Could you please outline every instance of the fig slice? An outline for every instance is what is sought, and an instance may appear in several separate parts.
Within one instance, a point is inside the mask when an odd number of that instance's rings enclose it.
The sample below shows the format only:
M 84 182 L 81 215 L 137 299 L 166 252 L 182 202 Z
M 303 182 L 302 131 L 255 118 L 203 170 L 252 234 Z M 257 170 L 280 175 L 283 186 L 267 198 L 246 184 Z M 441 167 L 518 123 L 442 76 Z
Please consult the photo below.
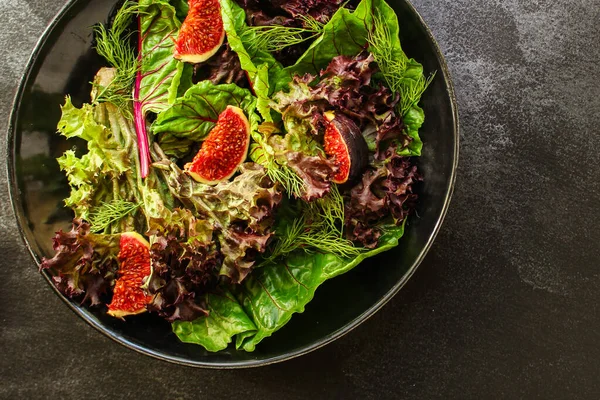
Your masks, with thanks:
M 146 311 L 146 306 L 153 297 L 146 294 L 141 287 L 146 276 L 150 275 L 150 246 L 144 237 L 135 232 L 126 232 L 121 234 L 120 241 L 120 250 L 118 256 L 120 263 L 120 267 L 118 271 L 119 276 L 115 284 L 112 301 L 108 306 L 108 314 L 114 317 L 123 319 L 123 317 L 142 313 Z
M 327 112 L 323 114 L 328 122 L 324 137 L 324 148 L 325 152 L 329 158 L 333 158 L 334 164 L 339 168 L 332 178 L 332 182 L 342 184 L 356 180 L 362 174 L 368 163 L 368 146 L 358 126 L 349 118 L 342 114 L 335 114 L 332 112 Z
M 219 116 L 217 122 L 204 141 L 201 148 L 194 158 L 192 162 L 186 164 L 184 170 L 195 180 L 202 183 L 213 184 L 228 179 L 235 173 L 239 166 L 246 158 L 250 141 L 250 124 L 244 113 L 240 108 L 233 106 L 228 106 Z
M 197 64 L 206 61 L 216 53 L 224 41 L 225 34 L 220 9 L 220 4 L 218 0 L 189 0 L 189 11 L 181 27 L 175 44 L 174 57 L 180 61 Z

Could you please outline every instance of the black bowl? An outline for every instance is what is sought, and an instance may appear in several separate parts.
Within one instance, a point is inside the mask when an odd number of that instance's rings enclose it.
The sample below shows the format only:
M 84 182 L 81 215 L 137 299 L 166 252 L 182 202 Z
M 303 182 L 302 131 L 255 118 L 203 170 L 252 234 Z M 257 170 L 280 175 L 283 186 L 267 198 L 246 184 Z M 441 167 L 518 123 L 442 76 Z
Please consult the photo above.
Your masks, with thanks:
M 458 157 L 458 115 L 452 85 L 444 59 L 430 31 L 411 4 L 402 0 L 391 3 L 400 18 L 402 44 L 407 54 L 423 63 L 426 71 L 437 71 L 437 76 L 422 99 L 427 118 L 421 134 L 425 144 L 423 156 L 417 161 L 426 181 L 419 187 L 420 197 L 418 216 L 410 217 L 405 236 L 397 248 L 367 261 L 348 273 L 325 283 L 318 291 L 304 313 L 295 315 L 288 325 L 261 343 L 252 354 L 231 349 L 215 353 L 206 352 L 201 346 L 181 343 L 171 331 L 169 324 L 151 315 L 145 315 L 125 322 L 109 317 L 101 310 L 85 308 L 57 293 L 73 311 L 101 332 L 129 348 L 168 361 L 195 366 L 222 368 L 257 366 L 285 360 L 319 348 L 348 332 L 374 314 L 406 283 L 428 251 L 440 227 L 451 197 Z M 8 168 L 12 201 L 22 236 L 38 266 L 42 257 L 51 255 L 51 238 L 55 230 L 69 228 L 71 213 L 61 206 L 68 189 L 64 176 L 59 172 L 55 158 L 72 145 L 55 133 L 64 94 L 70 94 L 76 104 L 89 100 L 90 82 L 102 62 L 91 47 L 91 25 L 105 20 L 115 5 L 115 0 L 75 0 L 69 2 L 47 29 L 32 54 L 15 100 L 8 136 Z M 48 274 L 44 273 L 45 278 L 52 286 Z

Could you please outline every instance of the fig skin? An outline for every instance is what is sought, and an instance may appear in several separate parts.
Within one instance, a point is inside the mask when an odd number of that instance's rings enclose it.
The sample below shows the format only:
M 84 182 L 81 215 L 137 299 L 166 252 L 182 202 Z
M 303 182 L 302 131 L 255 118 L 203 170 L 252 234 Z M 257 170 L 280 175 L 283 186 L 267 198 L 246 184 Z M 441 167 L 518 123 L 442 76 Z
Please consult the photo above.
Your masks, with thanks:
M 332 179 L 333 183 L 342 184 L 355 182 L 362 174 L 368 164 L 368 146 L 359 127 L 355 124 L 353 120 L 341 113 L 335 114 L 331 112 L 327 112 L 324 117 L 329 121 L 324 138 L 325 144 L 325 151 L 329 157 L 340 156 L 332 151 L 332 142 L 340 141 L 344 146 L 335 146 L 337 151 L 341 150 L 346 153 L 341 156 L 345 156 L 349 162 L 349 166 L 345 164 L 344 158 L 338 161 L 340 170 Z M 347 173 L 343 173 L 345 169 L 347 169 Z

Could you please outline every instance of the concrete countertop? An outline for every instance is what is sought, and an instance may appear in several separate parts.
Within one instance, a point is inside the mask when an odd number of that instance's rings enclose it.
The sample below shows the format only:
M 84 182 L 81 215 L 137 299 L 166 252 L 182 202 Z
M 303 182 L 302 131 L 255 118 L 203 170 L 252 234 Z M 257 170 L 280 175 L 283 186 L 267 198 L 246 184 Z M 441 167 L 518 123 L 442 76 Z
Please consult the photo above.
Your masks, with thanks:
M 414 4 L 436 36 L 448 62 L 455 83 L 461 118 L 461 158 L 455 195 L 447 218 L 429 255 L 406 287 L 383 309 L 353 332 L 320 350 L 286 363 L 253 370 L 221 371 L 193 369 L 157 361 L 119 346 L 74 316 L 41 278 L 19 235 L 9 200 L 4 168 L 0 176 L 0 342 L 2 348 L 0 398 L 93 398 L 328 399 L 529 398 L 552 399 L 600 399 L 600 310 L 600 177 L 600 67 L 600 0 L 531 1 L 527 0 L 414 0 Z M 63 5 L 63 0 L 0 0 L 0 119 L 6 128 L 13 97 L 30 53 L 45 27 Z M 6 140 L 1 140 L 0 163 L 5 165 Z

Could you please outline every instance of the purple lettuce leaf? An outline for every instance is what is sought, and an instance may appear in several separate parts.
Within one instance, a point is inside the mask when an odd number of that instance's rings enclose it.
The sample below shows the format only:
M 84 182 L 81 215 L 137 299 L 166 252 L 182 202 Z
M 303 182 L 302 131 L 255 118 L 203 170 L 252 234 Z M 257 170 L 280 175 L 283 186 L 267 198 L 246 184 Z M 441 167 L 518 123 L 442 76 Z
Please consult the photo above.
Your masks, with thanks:
M 174 209 L 167 221 L 152 220 L 149 232 L 152 242 L 150 251 L 151 259 L 152 273 L 145 284 L 148 290 L 154 296 L 147 310 L 157 313 L 170 322 L 178 320 L 190 321 L 207 314 L 207 306 L 205 302 L 205 294 L 215 288 L 219 280 L 218 275 L 222 262 L 222 257 L 213 238 L 213 226 L 208 221 L 195 218 L 189 210 L 181 209 Z
M 248 78 L 245 71 L 241 67 L 240 61 L 238 56 L 230 47 L 226 42 L 215 55 L 206 61 L 200 64 L 196 64 L 194 67 L 193 84 L 204 80 L 208 80 L 216 85 L 221 84 L 228 84 L 233 83 L 243 88 L 249 88 Z
M 373 57 L 369 52 L 363 52 L 356 57 L 340 56 L 333 58 L 327 68 L 322 70 L 319 77 L 308 74 L 301 76 L 294 76 L 290 83 L 288 92 L 279 92 L 274 97 L 273 108 L 282 114 L 284 125 L 288 125 L 296 120 L 303 120 L 305 124 L 310 124 L 312 133 L 322 132 L 324 128 L 323 115 L 324 111 L 336 111 L 341 112 L 353 119 L 362 130 L 371 150 L 381 157 L 381 152 L 388 148 L 389 143 L 396 143 L 401 150 L 410 144 L 411 138 L 405 133 L 405 126 L 396 108 L 399 98 L 383 85 L 375 83 L 372 79 L 377 70 Z
M 239 0 L 238 3 L 246 10 L 247 18 L 247 22 L 249 26 L 270 25 L 299 26 L 303 23 L 301 17 L 310 16 L 325 24 L 337 10 L 341 7 L 343 0 L 274 0 L 270 1 L 264 0 Z
M 264 252 L 268 242 L 273 234 L 274 211 L 282 199 L 281 189 L 267 177 L 265 169 L 257 163 L 244 163 L 239 168 L 239 174 L 230 181 L 221 182 L 213 186 L 202 184 L 195 181 L 186 174 L 175 164 L 162 155 L 158 155 L 161 160 L 153 165 L 161 170 L 172 194 L 188 209 L 192 210 L 197 218 L 208 221 L 211 225 L 223 256 L 220 274 L 229 277 L 233 283 L 240 283 L 248 274 L 254 265 L 256 255 Z
M 111 291 L 119 265 L 118 259 L 120 235 L 91 234 L 89 224 L 79 219 L 74 219 L 70 232 L 58 231 L 53 239 L 53 248 L 56 254 L 51 258 L 43 258 L 40 270 L 49 270 L 52 275 L 52 280 L 59 291 L 69 298 L 81 298 L 82 304 L 88 302 L 93 306 L 102 303 L 101 297 Z
M 396 226 L 401 226 L 406 217 L 413 211 L 418 196 L 413 192 L 414 184 L 422 179 L 417 171 L 417 167 L 411 164 L 411 159 L 397 155 L 395 146 L 390 146 L 384 154 L 388 157 L 376 167 L 370 167 L 365 173 L 361 181 L 351 189 L 345 208 L 345 220 L 346 238 L 367 248 L 376 248 L 381 235 L 383 234 L 382 225 L 390 223 Z

